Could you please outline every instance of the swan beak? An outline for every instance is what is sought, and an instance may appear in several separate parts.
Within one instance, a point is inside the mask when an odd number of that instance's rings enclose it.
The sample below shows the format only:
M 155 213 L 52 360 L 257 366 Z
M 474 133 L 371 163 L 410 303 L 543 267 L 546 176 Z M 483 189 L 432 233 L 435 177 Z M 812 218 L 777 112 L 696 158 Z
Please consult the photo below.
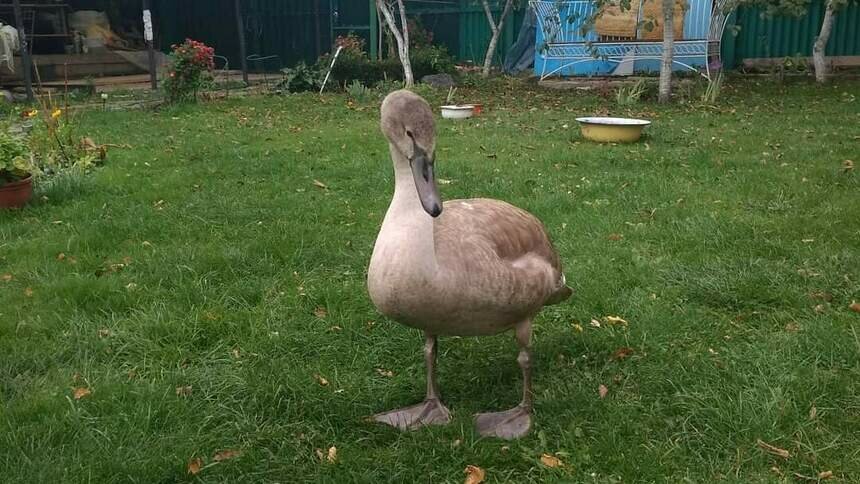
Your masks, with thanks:
M 434 167 L 432 157 L 428 156 L 425 151 L 416 146 L 414 155 L 411 161 L 411 167 L 415 183 L 419 198 L 425 211 L 434 218 L 439 216 L 442 212 L 442 201 L 439 193 L 434 174 Z

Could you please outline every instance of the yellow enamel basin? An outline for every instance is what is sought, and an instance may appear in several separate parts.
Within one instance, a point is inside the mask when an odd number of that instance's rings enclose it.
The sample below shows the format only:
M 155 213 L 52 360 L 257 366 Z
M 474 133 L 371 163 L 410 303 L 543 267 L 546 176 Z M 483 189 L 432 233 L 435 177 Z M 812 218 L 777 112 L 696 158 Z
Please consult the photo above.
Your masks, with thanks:
M 582 117 L 575 119 L 580 123 L 583 136 L 588 139 L 600 142 L 633 142 L 638 140 L 641 136 L 644 127 L 650 125 L 651 121 L 629 118 L 601 117 Z

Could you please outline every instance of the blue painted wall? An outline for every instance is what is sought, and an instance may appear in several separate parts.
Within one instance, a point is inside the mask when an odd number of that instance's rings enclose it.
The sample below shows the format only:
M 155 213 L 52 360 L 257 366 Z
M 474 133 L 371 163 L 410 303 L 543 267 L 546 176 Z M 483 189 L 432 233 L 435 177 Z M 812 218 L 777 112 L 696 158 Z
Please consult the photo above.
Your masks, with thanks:
M 581 62 L 574 65 L 566 65 L 571 62 L 545 58 L 541 51 L 545 41 L 542 29 L 538 27 L 536 35 L 536 51 L 534 68 L 535 74 L 539 76 L 544 72 L 551 72 L 560 69 L 555 75 L 565 76 L 580 75 L 612 75 L 619 64 L 598 59 Z M 709 26 L 711 7 L 711 0 L 688 0 L 689 8 L 685 14 L 684 25 L 684 39 L 697 39 L 706 38 Z M 589 4 L 587 8 L 580 11 L 571 22 L 568 18 L 569 9 L 561 9 L 561 28 L 565 30 L 564 39 L 575 42 L 597 41 L 597 32 L 591 31 L 584 36 L 579 32 L 583 17 L 590 15 L 593 11 L 593 5 Z M 659 72 L 660 62 L 656 60 L 638 60 L 633 62 L 633 72 Z M 676 56 L 674 60 L 699 68 L 705 68 L 705 61 L 703 56 L 691 57 Z M 688 70 L 678 64 L 674 64 L 674 71 Z M 629 69 L 629 63 L 622 66 L 622 69 Z

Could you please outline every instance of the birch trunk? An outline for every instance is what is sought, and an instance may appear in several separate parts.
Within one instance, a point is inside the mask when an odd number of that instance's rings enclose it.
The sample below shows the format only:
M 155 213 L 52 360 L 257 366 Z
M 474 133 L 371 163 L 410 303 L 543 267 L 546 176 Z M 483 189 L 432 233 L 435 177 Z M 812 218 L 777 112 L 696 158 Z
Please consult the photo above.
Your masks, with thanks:
M 662 103 L 666 103 L 670 102 L 671 96 L 671 90 L 673 59 L 674 31 L 674 12 L 675 0 L 662 0 L 663 26 L 663 48 L 659 81 L 659 87 L 658 102 Z
M 493 18 L 489 4 L 489 0 L 482 0 L 482 5 L 488 21 L 489 26 L 491 30 L 491 38 L 485 56 L 482 72 L 483 77 L 488 78 L 492 64 L 492 61 L 505 20 L 512 8 L 513 0 L 506 0 L 502 13 L 497 24 Z
M 825 54 L 826 47 L 831 33 L 834 19 L 834 0 L 828 0 L 826 6 L 825 13 L 820 32 L 813 45 L 813 59 L 816 81 L 819 83 L 825 83 L 829 74 Z
M 394 37 L 397 44 L 398 55 L 400 59 L 404 72 L 405 87 L 411 87 L 415 84 L 409 54 L 409 37 L 405 7 L 403 0 L 395 0 L 398 7 L 401 24 L 399 29 L 391 8 L 393 2 L 389 3 L 384 0 L 376 0 L 376 4 L 385 19 L 389 29 Z

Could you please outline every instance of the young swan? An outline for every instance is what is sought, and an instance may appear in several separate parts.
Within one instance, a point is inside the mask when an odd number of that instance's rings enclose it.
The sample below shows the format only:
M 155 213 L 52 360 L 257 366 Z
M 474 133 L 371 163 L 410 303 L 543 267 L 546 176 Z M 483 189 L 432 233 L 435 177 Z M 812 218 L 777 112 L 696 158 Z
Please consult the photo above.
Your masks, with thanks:
M 487 199 L 452 200 L 442 203 L 434 177 L 435 125 L 431 108 L 419 95 L 401 89 L 388 95 L 381 106 L 381 128 L 388 140 L 395 173 L 394 194 L 375 244 L 368 271 L 368 288 L 371 299 L 380 312 L 405 325 L 423 330 L 425 334 L 424 354 L 427 371 L 427 391 L 424 403 L 375 415 L 374 420 L 403 429 L 411 429 L 430 424 L 447 424 L 450 420 L 449 410 L 441 403 L 435 377 L 436 345 L 438 335 L 491 335 L 514 328 L 520 350 L 517 360 L 523 374 L 523 397 L 519 405 L 508 411 L 478 414 L 476 418 L 477 429 L 483 435 L 512 439 L 525 435 L 531 428 L 532 395 L 531 390 L 531 322 L 543 306 L 564 301 L 573 291 L 566 285 L 559 258 L 542 223 L 529 213 L 502 201 Z

